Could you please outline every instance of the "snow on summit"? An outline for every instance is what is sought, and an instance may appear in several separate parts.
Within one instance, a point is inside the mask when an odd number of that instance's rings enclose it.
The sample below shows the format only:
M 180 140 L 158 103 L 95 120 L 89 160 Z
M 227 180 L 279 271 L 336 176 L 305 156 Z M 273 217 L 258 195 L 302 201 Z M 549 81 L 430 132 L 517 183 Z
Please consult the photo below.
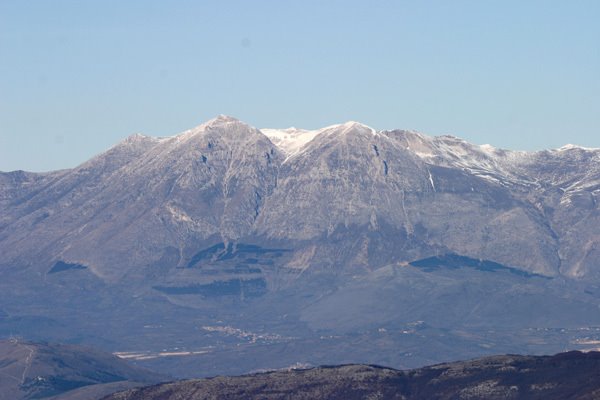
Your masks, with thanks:
M 515 166 L 528 164 L 537 152 L 515 151 L 498 148 L 490 144 L 476 145 L 452 135 L 430 136 L 414 131 L 399 130 L 379 131 L 357 121 L 349 121 L 312 130 L 293 127 L 280 129 L 276 128 L 267 128 L 257 129 L 233 117 L 221 114 L 191 129 L 170 137 L 156 138 L 139 134 L 132 135 L 118 145 L 149 147 L 158 144 L 173 141 L 173 144 L 185 142 L 194 137 L 198 137 L 217 132 L 220 138 L 231 145 L 240 140 L 256 140 L 261 136 L 266 137 L 284 154 L 286 159 L 298 156 L 320 135 L 349 135 L 370 133 L 374 137 L 380 134 L 398 143 L 424 161 L 431 164 L 464 168 L 471 171 L 486 179 L 496 179 L 500 176 L 504 179 L 514 180 Z M 548 151 L 558 154 L 574 150 L 593 152 L 600 150 L 571 144 Z
M 313 140 L 322 130 L 310 130 L 298 129 L 294 127 L 291 127 L 286 129 L 261 129 L 261 132 L 267 136 L 271 141 L 274 144 L 284 152 L 288 157 L 298 153 L 303 146 Z

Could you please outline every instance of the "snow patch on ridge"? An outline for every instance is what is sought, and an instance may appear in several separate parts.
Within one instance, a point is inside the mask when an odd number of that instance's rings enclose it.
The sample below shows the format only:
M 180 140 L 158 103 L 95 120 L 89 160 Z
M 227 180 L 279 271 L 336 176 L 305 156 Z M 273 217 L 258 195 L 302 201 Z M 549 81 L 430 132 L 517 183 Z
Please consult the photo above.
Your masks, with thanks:
M 260 131 L 268 137 L 274 145 L 284 152 L 287 157 L 289 157 L 299 152 L 302 147 L 314 139 L 322 130 L 310 130 L 298 129 L 294 127 L 291 127 L 286 129 L 261 129 Z
M 259 130 L 264 134 L 281 150 L 285 153 L 288 159 L 300 153 L 303 148 L 320 134 L 335 133 L 346 134 L 355 130 L 367 130 L 374 136 L 378 134 L 374 129 L 356 121 L 349 121 L 342 124 L 336 124 L 315 130 L 308 130 L 292 127 L 285 129 L 278 129 L 264 128 Z
M 577 145 L 571 144 L 567 144 L 555 150 L 554 151 L 558 152 L 572 150 L 574 149 L 588 151 L 596 151 L 600 150 L 600 148 L 595 148 L 585 147 Z

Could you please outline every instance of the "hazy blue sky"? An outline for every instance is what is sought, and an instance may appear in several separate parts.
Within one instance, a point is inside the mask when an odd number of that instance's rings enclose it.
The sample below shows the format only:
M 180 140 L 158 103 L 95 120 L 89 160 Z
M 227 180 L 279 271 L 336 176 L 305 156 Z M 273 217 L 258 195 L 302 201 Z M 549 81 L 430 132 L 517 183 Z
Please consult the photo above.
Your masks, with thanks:
M 434 135 L 453 134 L 479 144 L 487 143 L 511 149 L 541 149 L 571 143 L 600 148 L 600 1 L 451 0 L 431 1 L 170 1 L 0 0 L 0 170 L 44 170 L 72 167 L 135 132 L 161 136 L 175 134 L 222 113 L 231 115 L 258 127 L 318 127 L 354 119 L 378 129 L 406 128 Z

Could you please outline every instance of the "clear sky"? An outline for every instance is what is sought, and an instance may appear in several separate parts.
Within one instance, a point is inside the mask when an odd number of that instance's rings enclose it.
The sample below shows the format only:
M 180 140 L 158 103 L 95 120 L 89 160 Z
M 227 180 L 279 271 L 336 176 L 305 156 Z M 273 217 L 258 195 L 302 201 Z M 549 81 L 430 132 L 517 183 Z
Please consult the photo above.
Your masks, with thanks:
M 72 167 L 136 132 L 159 136 L 173 135 L 220 114 L 229 114 L 257 127 L 319 127 L 354 119 L 378 129 L 414 129 L 431 135 L 452 134 L 478 144 L 488 143 L 504 148 L 533 150 L 573 143 L 589 147 L 600 147 L 600 1 L 451 0 L 375 1 L 274 1 L 30 0 L 0 0 L 0 171 L 19 169 L 38 171 Z

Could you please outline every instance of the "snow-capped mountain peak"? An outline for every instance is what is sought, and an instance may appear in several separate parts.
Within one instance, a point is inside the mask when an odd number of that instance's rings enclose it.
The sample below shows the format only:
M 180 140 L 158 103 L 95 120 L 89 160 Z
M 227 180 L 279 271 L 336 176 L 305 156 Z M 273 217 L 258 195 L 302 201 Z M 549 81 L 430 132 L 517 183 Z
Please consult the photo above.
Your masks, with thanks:
M 590 151 L 596 151 L 600 150 L 600 148 L 593 148 L 585 147 L 573 144 L 567 144 L 557 149 L 554 150 L 559 152 L 564 151 L 575 150 Z
M 235 142 L 242 141 L 255 140 L 259 137 L 263 136 L 259 130 L 233 117 L 225 115 L 218 115 L 218 116 L 193 128 L 171 137 L 177 143 L 186 143 L 190 141 L 202 140 L 209 136 L 213 136 L 227 144 L 232 146 Z
M 278 129 L 264 128 L 260 131 L 265 134 L 276 146 L 286 154 L 288 158 L 298 154 L 303 148 L 320 134 L 334 134 L 339 135 L 352 134 L 353 132 L 366 131 L 373 135 L 377 135 L 377 131 L 367 125 L 354 121 L 348 121 L 341 124 L 336 124 L 315 130 L 309 130 L 292 127 L 285 129 Z
M 241 122 L 240 120 L 234 117 L 228 115 L 222 114 L 220 114 L 205 123 L 208 126 L 216 124 L 233 123 L 237 123 Z

